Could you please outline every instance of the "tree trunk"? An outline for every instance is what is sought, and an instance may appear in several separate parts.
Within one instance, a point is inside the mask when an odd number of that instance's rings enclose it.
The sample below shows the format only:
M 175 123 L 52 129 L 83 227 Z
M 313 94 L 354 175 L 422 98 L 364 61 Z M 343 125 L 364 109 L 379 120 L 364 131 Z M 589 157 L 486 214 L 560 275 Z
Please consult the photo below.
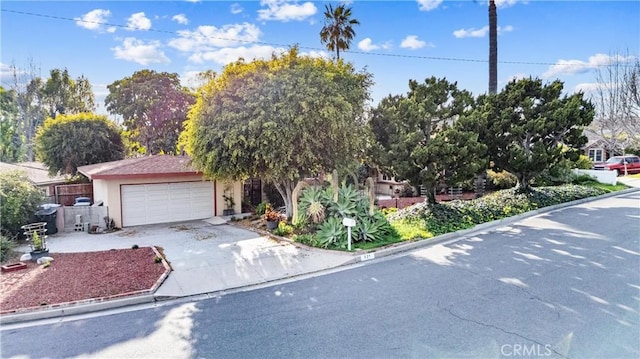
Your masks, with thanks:
M 529 183 L 531 178 L 529 174 L 527 173 L 520 173 L 516 175 L 518 179 L 517 192 L 521 193 L 528 192 L 531 190 L 530 183 Z
M 292 217 L 293 207 L 292 195 L 294 188 L 295 181 L 286 180 L 282 180 L 281 182 L 272 181 L 275 187 L 284 200 L 286 212 L 286 217 L 291 218 Z
M 489 93 L 494 95 L 497 91 L 497 14 L 495 2 L 494 0 L 490 0 L 489 5 Z

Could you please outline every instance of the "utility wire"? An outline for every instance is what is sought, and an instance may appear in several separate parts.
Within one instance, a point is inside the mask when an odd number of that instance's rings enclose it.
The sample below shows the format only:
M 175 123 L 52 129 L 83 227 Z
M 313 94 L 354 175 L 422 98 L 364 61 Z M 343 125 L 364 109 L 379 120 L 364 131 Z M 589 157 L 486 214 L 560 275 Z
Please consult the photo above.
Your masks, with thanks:
M 2 12 L 53 19 L 67 21 L 79 22 L 120 28 L 131 30 L 135 30 L 174 35 L 184 37 L 184 35 L 176 31 L 153 29 L 147 29 L 112 23 L 86 20 L 79 18 L 73 18 L 44 14 L 13 10 L 2 8 Z M 412 55 L 384 53 L 347 50 L 343 53 L 376 56 L 404 58 L 444 61 L 482 63 L 488 63 L 488 60 L 447 57 Z M 214 36 L 208 36 L 198 33 L 190 33 L 189 37 L 196 37 L 227 41 L 286 48 L 293 46 L 290 44 L 282 44 L 249 40 L 237 39 Z M 505 64 L 531 65 L 550 66 L 576 66 L 576 63 L 557 63 L 541 62 L 519 61 L 498 61 L 498 63 Z M 298 48 L 307 50 L 322 51 L 327 49 L 321 48 L 305 46 L 298 46 Z M 601 65 L 589 65 L 592 66 L 607 66 L 610 64 L 603 64 Z M 620 64 L 622 67 L 627 65 Z

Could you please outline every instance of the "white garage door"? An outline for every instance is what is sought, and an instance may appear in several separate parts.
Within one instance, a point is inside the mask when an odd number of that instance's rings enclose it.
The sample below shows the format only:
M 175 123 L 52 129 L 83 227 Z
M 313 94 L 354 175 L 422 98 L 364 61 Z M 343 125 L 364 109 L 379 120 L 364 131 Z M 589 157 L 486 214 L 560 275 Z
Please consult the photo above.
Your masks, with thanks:
M 164 223 L 209 218 L 213 216 L 214 210 L 213 182 L 189 182 L 133 185 L 121 185 L 122 215 L 123 227 L 148 224 Z

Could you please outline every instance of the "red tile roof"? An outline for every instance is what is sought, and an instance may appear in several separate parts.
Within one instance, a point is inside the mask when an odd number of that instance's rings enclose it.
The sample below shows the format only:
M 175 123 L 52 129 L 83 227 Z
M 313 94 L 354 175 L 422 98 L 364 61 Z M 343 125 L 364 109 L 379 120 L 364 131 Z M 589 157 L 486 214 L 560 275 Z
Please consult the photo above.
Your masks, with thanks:
M 191 158 L 187 156 L 155 155 L 121 160 L 78 167 L 78 171 L 90 179 L 138 178 L 168 176 L 179 176 L 198 175 L 203 173 L 193 168 L 190 164 Z

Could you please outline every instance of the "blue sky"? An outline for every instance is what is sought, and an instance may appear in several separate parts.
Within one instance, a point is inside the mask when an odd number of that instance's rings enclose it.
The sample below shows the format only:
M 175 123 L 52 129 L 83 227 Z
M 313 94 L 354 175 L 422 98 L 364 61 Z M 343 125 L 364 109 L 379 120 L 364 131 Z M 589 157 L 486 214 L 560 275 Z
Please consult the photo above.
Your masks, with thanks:
M 2 0 L 1 7 L 1 79 L 3 88 L 11 87 L 10 64 L 25 69 L 30 62 L 38 66 L 44 79 L 52 68 L 67 68 L 73 77 L 84 75 L 92 83 L 99 107 L 98 112 L 103 113 L 107 85 L 144 68 L 178 73 L 185 84 L 190 85 L 195 73 L 205 70 L 220 71 L 225 64 L 241 56 L 249 60 L 298 43 L 302 52 L 317 56 L 333 56 L 319 40 L 325 2 L 273 0 L 251 1 L 20 1 Z M 420 0 L 416 1 L 350 1 L 354 17 L 360 21 L 350 52 L 340 54 L 342 58 L 372 73 L 375 83 L 372 92 L 374 106 L 386 95 L 406 93 L 409 79 L 421 81 L 430 76 L 445 77 L 477 95 L 486 92 L 488 79 L 488 14 L 486 1 L 456 1 Z M 539 77 L 549 81 L 559 78 L 564 81 L 566 92 L 592 89 L 595 81 L 594 69 L 615 60 L 609 56 L 616 53 L 637 57 L 640 53 L 640 1 L 543 1 L 497 0 L 499 33 L 498 44 L 498 72 L 499 88 L 515 77 Z

